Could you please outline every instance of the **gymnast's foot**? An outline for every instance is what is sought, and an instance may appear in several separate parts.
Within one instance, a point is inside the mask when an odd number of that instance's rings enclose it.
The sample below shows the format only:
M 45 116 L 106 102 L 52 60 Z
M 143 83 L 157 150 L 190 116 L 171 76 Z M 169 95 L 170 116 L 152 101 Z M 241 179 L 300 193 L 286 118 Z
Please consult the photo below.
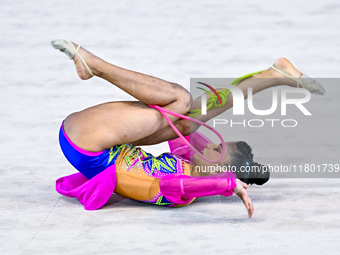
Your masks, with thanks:
M 287 82 L 286 84 L 291 86 L 294 87 L 303 88 L 308 90 L 312 93 L 315 94 L 324 95 L 326 91 L 322 85 L 316 80 L 298 71 L 288 60 L 284 58 L 279 58 L 271 68 L 273 70 L 278 74 L 274 74 L 279 78 L 285 78 Z
M 273 67 L 278 69 L 287 75 L 292 76 L 290 77 L 298 79 L 302 77 L 302 73 L 293 66 L 291 62 L 284 58 L 279 58 L 273 65 Z M 297 82 L 291 79 L 279 72 L 275 70 L 272 67 L 267 70 L 268 71 L 270 72 L 270 77 L 283 79 L 284 78 L 286 79 L 287 85 L 289 85 L 293 87 L 297 87 Z
M 70 41 L 64 40 L 52 40 L 52 46 L 57 49 L 58 49 L 66 54 L 69 58 L 73 60 L 79 77 L 83 80 L 89 79 L 95 75 L 99 75 L 96 67 L 102 60 L 93 54 L 82 47 L 80 47 L 76 44 Z

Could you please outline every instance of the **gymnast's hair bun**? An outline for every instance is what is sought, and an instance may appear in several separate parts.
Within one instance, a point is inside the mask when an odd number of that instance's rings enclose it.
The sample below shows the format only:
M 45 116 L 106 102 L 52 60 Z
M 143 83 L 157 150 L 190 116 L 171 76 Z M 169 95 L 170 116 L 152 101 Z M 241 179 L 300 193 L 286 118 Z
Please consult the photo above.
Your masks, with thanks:
M 269 180 L 270 176 L 269 168 L 266 166 L 253 161 L 253 155 L 251 147 L 247 143 L 243 141 L 235 142 L 236 146 L 235 152 L 232 153 L 231 160 L 230 164 L 236 167 L 237 171 L 236 172 L 237 178 L 244 182 L 248 184 L 253 184 L 262 185 Z
M 238 171 L 240 172 L 236 173 L 237 177 L 242 181 L 248 184 L 251 184 L 262 185 L 268 181 L 270 177 L 270 175 L 269 168 L 266 166 L 253 161 L 253 162 L 248 163 L 247 161 L 246 167 L 244 167 L 243 171 Z

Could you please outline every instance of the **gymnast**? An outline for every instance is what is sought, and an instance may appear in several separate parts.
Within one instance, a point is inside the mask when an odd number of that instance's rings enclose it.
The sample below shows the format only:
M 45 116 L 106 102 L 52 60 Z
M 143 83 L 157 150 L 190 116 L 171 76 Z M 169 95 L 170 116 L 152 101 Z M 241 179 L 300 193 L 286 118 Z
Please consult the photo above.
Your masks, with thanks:
M 229 196 L 236 192 L 245 205 L 250 218 L 253 214 L 254 208 L 252 202 L 246 191 L 248 184 L 262 184 L 269 180 L 269 172 L 253 173 L 247 176 L 240 176 L 231 172 L 210 173 L 197 171 L 197 167 L 216 165 L 221 166 L 235 166 L 238 170 L 241 166 L 250 165 L 260 168 L 264 166 L 253 161 L 252 150 L 246 142 L 227 142 L 223 145 L 215 145 L 195 131 L 201 125 L 196 123 L 190 127 L 190 120 L 178 117 L 180 115 L 190 116 L 190 109 L 201 109 L 201 98 L 192 100 L 189 92 L 178 84 L 118 67 L 103 60 L 73 42 L 65 40 L 52 40 L 52 46 L 66 54 L 74 63 L 80 79 L 87 80 L 94 76 L 104 79 L 137 99 L 136 101 L 119 101 L 103 103 L 71 114 L 63 121 L 59 134 L 60 146 L 66 158 L 80 172 L 75 174 L 57 179 L 56 187 L 58 192 L 68 197 L 77 197 L 87 210 L 96 210 L 105 204 L 113 192 L 128 198 L 147 203 L 170 207 L 178 207 L 188 205 L 197 197 L 220 195 Z M 303 87 L 313 93 L 324 94 L 322 86 L 316 82 L 304 82 L 301 73 L 286 59 L 280 58 L 269 69 L 251 74 L 239 80 L 237 84 L 247 98 L 247 90 L 250 86 L 254 93 L 279 85 L 288 85 L 294 87 Z M 196 139 L 202 155 L 194 154 L 191 160 L 175 154 L 176 147 L 182 140 L 169 124 L 164 115 L 171 121 L 177 130 L 187 138 Z M 200 115 L 193 117 L 203 123 L 229 109 L 234 105 L 232 95 L 228 94 L 223 105 L 209 109 L 206 115 Z M 155 157 L 137 146 L 158 144 L 168 140 L 173 153 L 164 153 Z M 165 114 L 165 111 L 175 112 L 175 115 Z

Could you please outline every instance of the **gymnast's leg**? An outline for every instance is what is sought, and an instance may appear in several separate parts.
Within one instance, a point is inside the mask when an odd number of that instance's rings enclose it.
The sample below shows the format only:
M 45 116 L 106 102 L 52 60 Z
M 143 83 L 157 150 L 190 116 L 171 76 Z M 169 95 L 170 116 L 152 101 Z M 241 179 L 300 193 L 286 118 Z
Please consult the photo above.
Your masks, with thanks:
M 237 87 L 241 89 L 246 99 L 247 98 L 248 88 L 252 88 L 254 94 L 269 88 L 282 85 L 287 85 L 295 88 L 298 84 L 293 80 L 285 77 L 272 68 L 269 68 L 261 73 L 240 82 Z M 132 143 L 136 146 L 157 144 L 159 143 L 177 138 L 177 135 L 170 126 L 167 126 L 156 133 Z M 233 99 L 232 94 L 229 94 L 227 98 L 226 104 L 221 107 L 213 108 L 209 110 L 207 115 L 201 115 L 194 117 L 197 119 L 205 122 L 214 117 L 233 107 Z M 289 75 L 295 78 L 301 77 L 301 72 L 296 69 L 286 58 L 279 58 L 274 64 L 274 66 Z M 174 124 L 179 131 L 184 135 L 189 135 L 199 128 L 199 124 L 183 119 L 178 119 Z M 194 100 L 191 106 L 192 109 L 201 109 L 201 97 Z M 224 88 L 220 89 L 215 89 L 224 91 Z
M 168 110 L 183 114 L 187 113 L 190 107 L 190 93 L 180 85 L 147 75 L 124 69 L 111 64 L 97 57 L 85 49 L 80 48 L 79 53 L 87 64 L 94 75 L 102 78 L 115 85 L 139 100 L 135 102 L 112 102 L 98 105 L 70 115 L 64 122 L 64 128 L 66 133 L 74 143 L 83 149 L 90 151 L 99 151 L 115 145 L 130 142 L 141 139 L 154 133 L 163 128 L 168 124 L 158 111 L 147 106 L 147 104 L 161 106 Z M 91 76 L 77 54 L 73 58 L 79 76 L 83 79 L 89 79 Z M 172 121 L 179 119 L 173 116 L 169 116 Z M 77 48 L 76 44 L 73 45 Z
M 116 66 L 101 59 L 80 46 L 79 53 L 92 71 L 94 75 L 104 79 L 123 90 L 145 104 L 152 105 L 157 105 L 168 108 L 168 110 L 177 112 L 176 110 L 183 112 L 182 108 L 186 108 L 190 102 L 188 100 L 190 93 L 180 85 L 170 82 L 148 75 L 129 70 Z M 85 68 L 77 55 L 75 55 L 74 60 L 78 74 L 81 79 L 88 79 L 92 77 Z M 76 48 L 78 45 L 74 43 Z

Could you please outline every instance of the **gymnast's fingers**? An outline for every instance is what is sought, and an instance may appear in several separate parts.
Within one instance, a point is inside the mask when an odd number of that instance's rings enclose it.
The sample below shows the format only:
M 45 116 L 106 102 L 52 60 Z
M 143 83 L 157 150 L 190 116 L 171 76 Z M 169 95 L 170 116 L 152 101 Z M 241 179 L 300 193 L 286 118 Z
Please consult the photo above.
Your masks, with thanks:
M 249 218 L 251 218 L 254 212 L 254 207 L 250 198 L 249 196 L 248 198 L 249 208 L 248 212 L 249 214 Z
M 247 189 L 248 187 L 248 186 L 245 182 L 241 181 L 242 184 L 244 189 Z

